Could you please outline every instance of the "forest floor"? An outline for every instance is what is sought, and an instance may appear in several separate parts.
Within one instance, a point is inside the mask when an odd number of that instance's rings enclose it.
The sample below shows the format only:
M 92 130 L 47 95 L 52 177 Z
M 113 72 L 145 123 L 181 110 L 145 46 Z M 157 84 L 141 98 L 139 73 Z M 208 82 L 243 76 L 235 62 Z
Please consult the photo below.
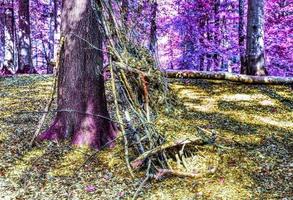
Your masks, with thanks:
M 213 167 L 217 169 L 215 173 L 195 179 L 171 177 L 158 181 L 152 181 L 145 186 L 140 195 L 140 199 L 225 199 L 229 200 L 250 199 L 293 199 L 293 95 L 292 88 L 285 86 L 246 85 L 224 81 L 186 80 L 182 82 L 172 82 L 172 89 L 183 103 L 188 112 L 175 112 L 170 116 L 161 114 L 156 123 L 167 138 L 179 138 L 197 135 L 198 126 L 213 132 L 217 135 L 216 145 L 198 146 L 194 156 L 188 167 L 201 172 Z M 119 140 L 115 148 L 101 151 L 92 159 L 86 165 L 82 166 L 92 152 L 91 150 L 73 148 L 67 143 L 57 144 L 50 141 L 33 147 L 29 146 L 41 113 L 23 113 L 29 111 L 39 111 L 43 109 L 51 92 L 53 78 L 49 76 L 24 76 L 19 77 L 0 78 L 0 199 L 120 199 L 131 199 L 143 178 L 140 173 L 136 173 L 142 178 L 131 179 L 125 166 L 123 146 Z M 45 124 L 49 125 L 50 117 Z

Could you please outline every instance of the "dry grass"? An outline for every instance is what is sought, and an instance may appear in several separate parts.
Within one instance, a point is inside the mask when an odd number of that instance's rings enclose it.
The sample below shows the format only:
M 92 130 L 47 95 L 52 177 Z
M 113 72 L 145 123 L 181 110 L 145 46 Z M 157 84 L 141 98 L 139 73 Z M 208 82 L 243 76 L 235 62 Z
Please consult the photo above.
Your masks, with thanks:
M 156 122 L 160 129 L 169 139 L 186 137 L 198 134 L 197 126 L 216 132 L 218 137 L 216 141 L 217 146 L 210 145 L 194 148 L 192 157 L 186 158 L 186 169 L 193 172 L 203 173 L 214 168 L 218 169 L 215 173 L 196 180 L 191 179 L 173 178 L 148 183 L 139 198 L 144 199 L 269 199 L 293 198 L 293 160 L 292 156 L 293 110 L 293 100 L 292 89 L 285 86 L 244 85 L 231 82 L 198 80 L 172 84 L 172 89 L 182 101 L 188 112 L 184 112 L 179 108 L 171 115 L 161 115 Z M 114 149 L 109 149 L 99 152 L 91 161 L 78 171 L 93 150 L 86 149 L 73 149 L 68 143 L 57 144 L 48 142 L 32 148 L 28 145 L 41 114 L 14 114 L 20 111 L 35 111 L 43 108 L 52 86 L 52 78 L 48 76 L 25 76 L 12 78 L 0 78 L 0 199 L 128 199 L 132 197 L 141 180 L 130 180 L 123 158 L 123 147 L 120 140 Z M 170 159 L 170 165 L 175 169 L 183 169 L 182 164 Z

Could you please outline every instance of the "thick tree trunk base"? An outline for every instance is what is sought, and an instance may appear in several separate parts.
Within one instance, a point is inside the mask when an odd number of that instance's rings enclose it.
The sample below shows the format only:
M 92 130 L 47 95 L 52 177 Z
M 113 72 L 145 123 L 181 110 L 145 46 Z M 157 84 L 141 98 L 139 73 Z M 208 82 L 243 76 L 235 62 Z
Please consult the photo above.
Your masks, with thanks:
M 47 140 L 56 141 L 60 141 L 64 139 L 65 139 L 65 125 L 66 127 L 64 120 L 62 120 L 62 118 L 57 116 L 52 124 L 47 130 L 42 133 L 36 138 L 38 142 L 39 141 L 43 141 Z
M 204 79 L 225 80 L 245 83 L 256 84 L 293 84 L 293 77 L 288 77 L 268 76 L 253 76 L 247 75 L 235 74 L 224 72 L 204 72 L 188 70 L 181 71 L 175 70 L 167 70 L 165 73 L 167 78 L 176 78 L 197 79 Z
M 86 117 L 82 114 L 77 114 L 79 115 L 78 119 L 79 123 L 70 120 L 69 115 L 71 115 L 70 113 L 66 113 L 62 112 L 63 113 L 58 113 L 55 119 L 50 127 L 45 131 L 38 136 L 37 135 L 36 141 L 40 142 L 48 140 L 49 141 L 61 141 L 66 139 L 70 139 L 73 146 L 82 147 L 84 146 L 100 150 L 105 147 L 113 147 L 115 143 L 115 139 L 118 131 L 115 125 L 111 121 L 105 122 L 101 122 L 106 119 L 99 118 L 92 116 L 86 116 Z M 74 124 L 79 124 L 77 125 L 74 128 Z

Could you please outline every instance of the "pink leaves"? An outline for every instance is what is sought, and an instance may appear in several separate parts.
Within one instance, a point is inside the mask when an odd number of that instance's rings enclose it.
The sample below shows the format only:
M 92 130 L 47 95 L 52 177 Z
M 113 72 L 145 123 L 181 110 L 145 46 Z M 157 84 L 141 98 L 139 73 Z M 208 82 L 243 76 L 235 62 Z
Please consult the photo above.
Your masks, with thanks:
M 221 184 L 224 184 L 225 182 L 225 178 L 223 177 L 222 176 L 219 180 L 220 185 Z
M 97 187 L 96 189 L 96 186 L 92 185 L 88 185 L 85 187 L 85 191 L 90 193 L 96 191 Z
M 122 198 L 123 197 L 125 196 L 125 192 L 121 191 L 122 192 L 118 192 L 118 197 Z
M 139 168 L 143 163 L 143 160 L 138 160 L 134 162 L 131 162 L 131 166 L 135 169 Z

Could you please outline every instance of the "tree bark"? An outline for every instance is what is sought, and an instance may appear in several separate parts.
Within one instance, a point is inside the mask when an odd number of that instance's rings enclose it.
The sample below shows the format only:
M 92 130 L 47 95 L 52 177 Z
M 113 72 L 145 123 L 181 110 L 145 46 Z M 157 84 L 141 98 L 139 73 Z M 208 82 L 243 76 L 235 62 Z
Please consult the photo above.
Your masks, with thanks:
M 264 0 L 248 0 L 248 5 L 247 28 L 247 40 L 246 47 L 247 69 L 247 74 L 250 75 L 257 75 L 262 76 L 267 74 L 265 67 L 265 57 L 264 34 L 264 22 L 265 18 L 264 9 Z
M 239 44 L 240 62 L 240 73 L 243 74 L 247 74 L 247 68 L 245 60 L 245 41 L 244 18 L 244 8 L 245 10 L 244 1 L 246 0 L 239 0 L 239 8 L 238 6 L 239 12 L 239 21 L 238 36 Z
M 58 85 L 58 112 L 54 121 L 50 128 L 38 137 L 39 140 L 61 140 L 67 138 L 71 138 L 72 145 L 83 146 L 87 146 L 98 149 L 101 149 L 104 145 L 111 146 L 116 135 L 113 124 L 109 119 L 109 114 L 108 114 L 105 94 L 104 81 L 102 73 L 103 53 L 90 46 L 89 43 L 102 50 L 102 36 L 96 16 L 89 0 L 64 0 L 62 8 L 61 25 L 61 30 L 64 40 L 63 51 L 61 57 Z
M 29 0 L 20 0 L 18 6 L 19 4 L 19 31 L 18 38 L 19 36 L 18 52 L 19 64 L 18 69 L 16 73 L 21 73 L 19 74 L 28 73 L 36 73 L 36 72 L 33 67 L 31 54 L 31 41 L 30 32 L 31 34 L 30 25 L 30 17 L 29 4 Z

